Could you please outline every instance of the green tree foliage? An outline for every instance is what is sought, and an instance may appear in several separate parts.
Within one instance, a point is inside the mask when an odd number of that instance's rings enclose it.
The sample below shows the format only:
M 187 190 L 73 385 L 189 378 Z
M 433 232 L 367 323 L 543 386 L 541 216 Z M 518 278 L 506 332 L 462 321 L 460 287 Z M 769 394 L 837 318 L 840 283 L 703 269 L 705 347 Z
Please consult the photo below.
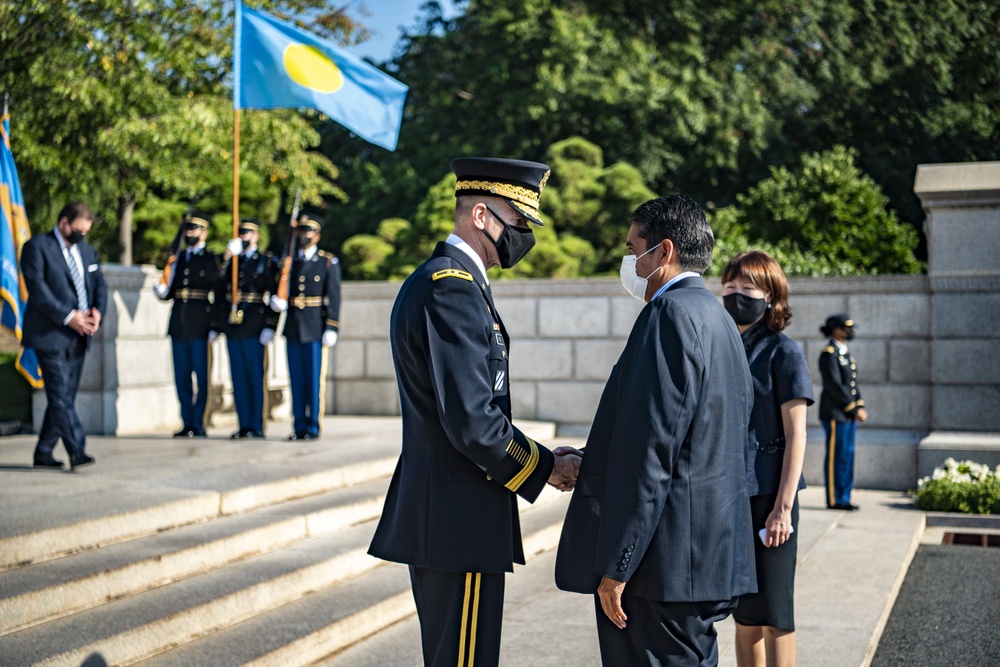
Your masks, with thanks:
M 795 275 L 913 273 L 922 268 L 913 253 L 917 243 L 915 231 L 886 208 L 887 200 L 876 183 L 855 165 L 855 152 L 836 146 L 832 151 L 805 155 L 797 169 L 773 168 L 771 176 L 737 197 L 737 204 L 717 212 L 711 223 L 718 239 L 712 269 L 717 275 L 732 256 L 753 246 L 774 254 L 786 273 Z

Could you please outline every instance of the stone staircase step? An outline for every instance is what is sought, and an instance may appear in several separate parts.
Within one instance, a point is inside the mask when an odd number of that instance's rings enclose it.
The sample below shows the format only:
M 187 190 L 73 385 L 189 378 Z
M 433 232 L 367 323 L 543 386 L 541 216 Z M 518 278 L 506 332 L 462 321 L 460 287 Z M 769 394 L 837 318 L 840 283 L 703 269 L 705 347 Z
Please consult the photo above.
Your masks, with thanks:
M 399 564 L 387 563 L 382 566 L 274 610 L 143 661 L 141 667 L 184 667 L 195 664 L 229 667 L 240 665 L 256 667 L 310 665 L 386 629 L 415 613 L 407 568 Z M 568 496 L 556 492 L 555 496 L 546 495 L 544 503 L 522 513 L 522 529 L 528 559 L 540 551 L 551 550 L 558 542 L 558 532 L 568 504 Z
M 143 483 L 125 483 L 110 489 L 41 500 L 28 498 L 25 502 L 7 507 L 9 520 L 0 523 L 0 571 L 62 556 L 185 525 L 320 493 L 390 475 L 398 458 L 399 442 L 376 442 L 357 443 L 289 458 L 277 459 L 265 465 L 249 462 L 228 467 L 197 471 Z
M 205 573 L 56 620 L 0 637 L 0 652 L 6 665 L 61 665 L 77 667 L 91 656 L 100 656 L 108 665 L 127 665 L 289 603 L 378 566 L 381 562 L 365 554 L 376 523 L 367 522 L 330 535 L 312 539 L 272 552 L 260 555 Z
M 376 517 L 381 511 L 388 479 L 382 479 L 207 522 L 191 525 L 58 559 L 0 573 L 0 636 L 42 621 L 64 616 L 259 554 L 269 552 L 309 538 L 321 536 Z

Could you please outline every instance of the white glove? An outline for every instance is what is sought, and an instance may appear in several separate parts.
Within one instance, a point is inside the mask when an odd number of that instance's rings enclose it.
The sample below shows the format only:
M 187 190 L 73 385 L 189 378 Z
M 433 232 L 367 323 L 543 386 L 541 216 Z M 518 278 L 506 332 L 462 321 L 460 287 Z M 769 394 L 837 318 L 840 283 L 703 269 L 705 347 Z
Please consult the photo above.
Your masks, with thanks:
M 234 238 L 228 242 L 226 247 L 230 254 L 235 256 L 241 254 L 243 251 L 243 244 L 242 240 L 238 238 Z
M 325 347 L 331 347 L 335 345 L 338 339 L 338 332 L 330 330 L 326 330 L 328 331 L 324 331 L 322 338 L 322 345 Z
M 169 286 L 159 283 L 153 284 L 153 291 L 156 296 L 161 300 L 165 299 L 169 290 Z
M 288 306 L 288 302 L 286 300 L 281 298 L 276 295 L 272 295 L 270 299 L 270 306 L 273 311 L 280 313 L 286 311 Z
M 208 343 L 211 344 L 217 340 L 219 336 L 219 331 L 213 330 L 208 331 Z
M 266 328 L 261 331 L 259 338 L 260 345 L 267 345 L 274 339 L 275 329 Z

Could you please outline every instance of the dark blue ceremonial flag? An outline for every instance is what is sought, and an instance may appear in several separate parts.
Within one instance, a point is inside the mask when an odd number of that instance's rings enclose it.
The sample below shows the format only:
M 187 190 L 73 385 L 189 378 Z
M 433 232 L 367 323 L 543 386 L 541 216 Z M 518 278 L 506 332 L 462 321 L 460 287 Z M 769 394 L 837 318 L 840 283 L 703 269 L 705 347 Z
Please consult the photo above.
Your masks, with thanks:
M 23 197 L 10 143 L 10 129 L 9 116 L 5 103 L 0 130 L 3 139 L 0 145 L 0 327 L 10 331 L 21 341 L 23 315 L 28 295 L 19 267 L 20 252 L 23 245 L 30 237 L 30 230 L 25 212 Z M 39 388 L 43 385 L 39 366 L 33 350 L 22 348 L 16 366 L 33 387 Z

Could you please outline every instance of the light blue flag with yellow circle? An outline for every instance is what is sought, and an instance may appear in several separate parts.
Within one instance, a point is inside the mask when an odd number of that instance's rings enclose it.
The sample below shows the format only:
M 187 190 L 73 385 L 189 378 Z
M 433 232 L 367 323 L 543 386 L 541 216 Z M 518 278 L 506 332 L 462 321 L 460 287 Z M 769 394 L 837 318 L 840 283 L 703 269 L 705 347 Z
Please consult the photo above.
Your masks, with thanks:
M 315 108 L 346 127 L 367 141 L 393 151 L 396 147 L 408 87 L 361 59 L 308 32 L 266 13 L 242 6 L 242 2 L 237 2 L 234 45 L 234 109 L 254 108 L 263 109 L 297 107 Z

